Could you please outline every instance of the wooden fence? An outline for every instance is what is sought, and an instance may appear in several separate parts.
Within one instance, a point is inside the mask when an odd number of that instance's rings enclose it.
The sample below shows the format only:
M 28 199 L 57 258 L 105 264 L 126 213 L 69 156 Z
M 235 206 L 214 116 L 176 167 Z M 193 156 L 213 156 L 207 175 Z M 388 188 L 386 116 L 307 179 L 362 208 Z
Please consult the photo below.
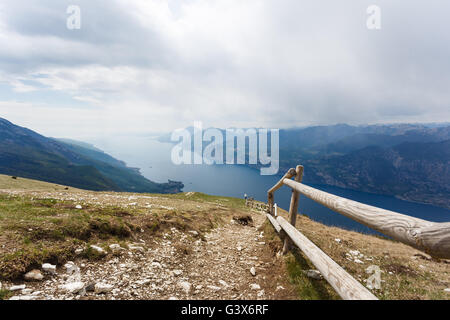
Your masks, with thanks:
M 299 195 L 301 194 L 339 213 L 399 241 L 425 252 L 436 258 L 450 258 L 450 223 L 435 223 L 375 207 L 333 195 L 302 184 L 303 172 L 303 167 L 298 165 L 296 169 L 290 169 L 275 186 L 268 191 L 268 200 L 267 217 L 278 233 L 284 232 L 284 240 L 283 253 L 287 252 L 294 243 L 301 250 L 316 267 L 330 284 L 343 299 L 362 300 L 372 300 L 377 299 L 369 290 L 356 280 L 319 248 L 295 228 L 296 219 L 298 212 Z M 274 218 L 274 192 L 284 185 L 289 186 L 292 190 L 289 212 L 289 221 L 280 216 Z

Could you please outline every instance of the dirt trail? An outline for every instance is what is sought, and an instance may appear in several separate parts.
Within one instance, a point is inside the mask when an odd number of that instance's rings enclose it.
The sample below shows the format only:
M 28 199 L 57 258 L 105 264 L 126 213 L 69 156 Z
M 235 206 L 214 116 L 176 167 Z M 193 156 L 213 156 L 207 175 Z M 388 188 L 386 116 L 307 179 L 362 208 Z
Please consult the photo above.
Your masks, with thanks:
M 135 235 L 134 240 L 115 254 L 109 254 L 101 261 L 91 261 L 81 258 L 73 260 L 77 271 L 70 276 L 64 266 L 58 266 L 56 274 L 45 274 L 44 280 L 32 282 L 3 283 L 7 286 L 26 284 L 26 290 L 15 292 L 15 299 L 126 299 L 289 299 L 295 299 L 294 291 L 286 279 L 282 259 L 278 259 L 275 253 L 265 241 L 264 233 L 261 227 L 265 220 L 265 216 L 258 212 L 248 210 L 251 221 L 247 224 L 231 219 L 201 236 L 195 231 L 180 231 L 173 227 L 160 237 L 149 237 L 144 233 Z M 83 283 L 84 288 L 76 293 L 68 292 L 62 286 L 76 282 Z M 108 293 L 93 292 L 94 286 L 100 283 L 106 285 Z M 140 201 L 140 197 L 134 197 L 132 201 Z M 47 195 L 57 199 L 55 193 Z M 88 195 L 84 193 L 83 198 L 87 199 Z M 147 197 L 142 201 L 149 201 Z

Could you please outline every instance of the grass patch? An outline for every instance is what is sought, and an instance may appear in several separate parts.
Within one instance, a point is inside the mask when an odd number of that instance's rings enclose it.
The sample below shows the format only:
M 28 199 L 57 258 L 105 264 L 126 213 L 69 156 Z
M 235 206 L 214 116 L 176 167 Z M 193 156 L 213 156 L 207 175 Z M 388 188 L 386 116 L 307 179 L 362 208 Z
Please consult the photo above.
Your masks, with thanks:
M 13 294 L 11 291 L 10 291 L 6 289 L 0 289 L 0 300 L 7 300 L 14 295 Z

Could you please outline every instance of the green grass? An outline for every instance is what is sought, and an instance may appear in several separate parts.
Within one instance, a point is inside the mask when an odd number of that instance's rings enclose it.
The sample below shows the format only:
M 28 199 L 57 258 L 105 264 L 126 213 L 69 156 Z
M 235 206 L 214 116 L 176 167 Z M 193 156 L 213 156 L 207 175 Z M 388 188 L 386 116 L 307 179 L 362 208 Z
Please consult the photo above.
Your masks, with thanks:
M 11 291 L 4 289 L 0 289 L 0 300 L 8 300 L 12 295 L 13 297 L 13 293 Z

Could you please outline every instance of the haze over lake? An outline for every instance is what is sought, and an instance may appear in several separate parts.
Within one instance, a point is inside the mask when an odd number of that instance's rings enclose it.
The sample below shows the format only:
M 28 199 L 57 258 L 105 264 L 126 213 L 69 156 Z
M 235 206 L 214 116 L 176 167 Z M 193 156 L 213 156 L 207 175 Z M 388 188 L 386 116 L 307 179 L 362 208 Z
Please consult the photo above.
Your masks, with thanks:
M 151 138 L 145 137 L 136 137 L 124 136 L 110 141 L 92 141 L 96 146 L 115 157 L 124 161 L 130 166 L 140 168 L 143 175 L 150 180 L 157 182 L 167 182 L 168 179 L 183 182 L 185 186 L 183 192 L 194 191 L 210 194 L 242 198 L 245 193 L 250 197 L 266 202 L 267 192 L 280 178 L 279 176 L 260 176 L 259 171 L 244 166 L 234 165 L 218 165 L 214 166 L 202 165 L 174 165 L 171 160 L 171 153 L 172 145 L 167 143 L 161 143 Z M 389 196 L 372 194 L 323 185 L 310 185 L 321 190 L 367 204 L 435 222 L 450 222 L 450 210 L 429 205 L 405 201 Z M 376 232 L 321 205 L 301 195 L 299 207 L 299 212 L 307 215 L 316 221 L 366 233 L 376 233 Z M 283 186 L 275 195 L 275 202 L 284 209 L 288 210 L 291 193 L 289 187 Z M 304 175 L 308 174 L 306 167 Z

